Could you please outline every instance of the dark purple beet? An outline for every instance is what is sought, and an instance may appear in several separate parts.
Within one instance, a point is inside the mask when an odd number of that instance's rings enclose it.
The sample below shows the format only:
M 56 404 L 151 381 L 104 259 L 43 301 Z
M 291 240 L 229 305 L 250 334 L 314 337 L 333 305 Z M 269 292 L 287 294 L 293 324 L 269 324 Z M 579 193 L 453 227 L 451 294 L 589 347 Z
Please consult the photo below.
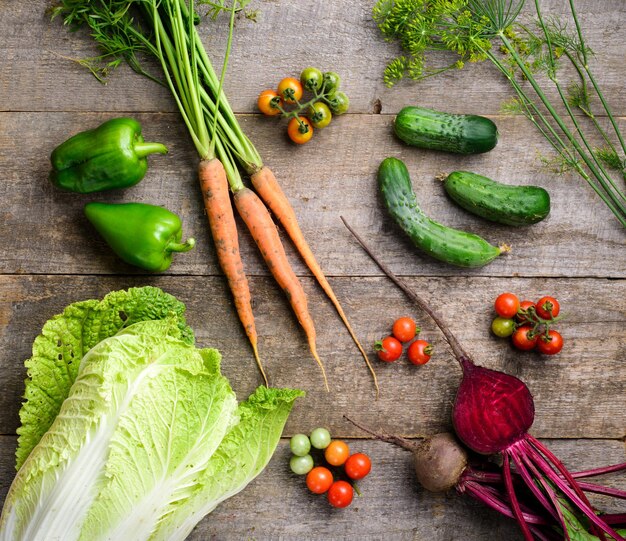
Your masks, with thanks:
M 534 402 L 528 387 L 519 379 L 510 375 L 478 366 L 464 358 L 461 362 L 463 369 L 463 378 L 459 386 L 454 405 L 452 419 L 456 434 L 469 448 L 479 453 L 488 455 L 503 451 L 514 443 L 524 438 L 534 420 Z

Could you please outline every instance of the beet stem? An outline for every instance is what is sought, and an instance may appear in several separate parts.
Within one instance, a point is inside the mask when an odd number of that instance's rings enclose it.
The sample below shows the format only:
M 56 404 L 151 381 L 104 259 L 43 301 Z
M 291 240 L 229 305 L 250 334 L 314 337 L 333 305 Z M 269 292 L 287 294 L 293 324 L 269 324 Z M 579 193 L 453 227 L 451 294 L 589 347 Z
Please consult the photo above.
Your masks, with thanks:
M 520 505 L 514 490 L 510 467 L 510 460 L 509 455 L 505 453 L 503 457 L 504 462 L 502 466 L 505 486 L 511 503 L 512 510 L 526 540 L 527 541 L 534 541 L 533 536 L 529 528 L 529 526 L 524 519 Z
M 345 226 L 355 238 L 362 248 L 386 275 L 414 302 L 425 312 L 431 317 L 444 335 L 453 352 L 455 357 L 463 368 L 468 362 L 473 364 L 469 356 L 462 347 L 459 342 L 442 319 L 437 312 L 433 310 L 425 300 L 416 293 L 403 281 L 399 278 L 381 261 L 377 258 L 363 240 L 341 215 L 340 217 Z
M 622 463 L 598 468 L 576 472 L 571 472 L 572 477 L 576 479 L 581 478 L 592 477 L 605 474 L 617 472 L 626 469 L 626 462 Z
M 360 429 L 369 434 L 382 441 L 400 446 L 412 452 L 417 449 L 418 445 L 410 440 L 401 437 L 384 433 L 379 433 L 372 430 L 357 422 L 345 415 L 342 415 L 345 419 Z
M 569 471 L 557 457 L 555 454 L 536 438 L 527 433 L 526 437 L 530 444 L 548 459 L 549 462 L 552 463 L 574 490 L 578 496 L 591 510 L 595 512 L 587 497 Z M 599 531 L 596 535 L 604 541 L 604 537 Z
M 605 486 L 586 482 L 579 482 L 578 484 L 583 491 L 615 497 L 621 499 L 626 499 L 626 491 L 615 488 Z
M 479 482 L 469 481 L 463 484 L 463 487 L 458 489 L 461 493 L 466 492 L 479 501 L 505 516 L 512 519 L 516 519 L 508 503 L 503 498 L 500 492 L 495 488 L 488 486 L 482 486 Z M 525 521 L 530 524 L 541 525 L 548 525 L 549 523 L 546 519 L 539 515 L 528 509 L 523 509 L 523 516 Z
M 532 445 L 528 444 L 527 449 L 533 460 L 543 473 L 557 486 L 592 523 L 592 530 L 594 525 L 611 536 L 617 541 L 626 541 L 623 537 L 616 532 L 602 520 L 586 502 L 582 500 L 574 489 L 570 487 L 566 480 L 555 472 L 552 465 Z M 600 539 L 606 539 L 603 532 L 601 531 L 596 534 Z
M 565 528 L 564 522 L 562 517 L 558 511 L 558 509 L 554 509 L 553 504 L 549 502 L 545 495 L 539 488 L 532 477 L 531 472 L 535 475 L 536 478 L 541 479 L 541 476 L 532 463 L 526 464 L 527 460 L 522 454 L 512 449 L 512 457 L 518 470 L 518 474 L 521 476 L 525 483 L 534 495 L 548 512 L 558 521 L 560 521 L 562 527 Z M 530 467 L 530 473 L 526 466 Z

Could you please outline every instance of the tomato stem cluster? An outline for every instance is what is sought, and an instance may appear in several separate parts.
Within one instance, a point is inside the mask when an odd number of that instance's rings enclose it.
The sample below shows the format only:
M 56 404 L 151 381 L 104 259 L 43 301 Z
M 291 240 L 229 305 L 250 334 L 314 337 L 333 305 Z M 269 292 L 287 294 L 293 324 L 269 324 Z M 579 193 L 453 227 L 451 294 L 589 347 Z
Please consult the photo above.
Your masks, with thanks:
M 560 305 L 554 297 L 542 297 L 536 304 L 529 301 L 520 302 L 517 296 L 512 293 L 503 293 L 495 300 L 494 307 L 498 316 L 491 323 L 492 332 L 499 337 L 511 337 L 513 345 L 518 349 L 526 351 L 536 349 L 545 354 L 552 355 L 560 352 L 563 345 L 563 337 L 551 327 L 559 320 Z
M 349 100 L 346 94 L 339 90 L 340 76 L 333 72 L 321 72 L 318 68 L 309 67 L 302 71 L 299 80 L 292 77 L 287 77 L 280 81 L 277 90 L 264 90 L 259 96 L 257 103 L 261 112 L 267 116 L 275 116 L 279 115 L 289 120 L 287 131 L 289 137 L 294 143 L 301 144 L 308 142 L 312 136 L 314 129 L 323 129 L 331 122 L 333 115 L 340 115 L 346 112 L 349 106 Z M 305 90 L 312 93 L 312 97 L 305 101 L 301 101 Z M 287 109 L 288 104 L 291 108 Z

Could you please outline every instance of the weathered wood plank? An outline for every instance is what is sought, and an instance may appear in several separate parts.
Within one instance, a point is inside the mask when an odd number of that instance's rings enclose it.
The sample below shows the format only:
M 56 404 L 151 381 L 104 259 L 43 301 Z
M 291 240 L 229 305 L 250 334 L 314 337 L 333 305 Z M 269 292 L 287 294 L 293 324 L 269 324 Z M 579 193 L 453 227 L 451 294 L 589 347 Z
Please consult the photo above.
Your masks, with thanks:
M 335 539 L 372 541 L 381 539 L 400 540 L 427 539 L 431 541 L 481 541 L 485 539 L 513 541 L 521 538 L 513 521 L 501 517 L 468 498 L 453 493 L 446 495 L 433 495 L 416 486 L 409 453 L 384 443 L 358 439 L 349 442 L 352 449 L 365 452 L 373 459 L 373 470 L 369 477 L 358 483 L 363 495 L 345 510 L 331 510 L 323 496 L 314 496 L 307 491 L 302 479 L 289 472 L 288 463 L 290 453 L 287 440 L 282 441 L 266 470 L 242 492 L 223 503 L 197 526 L 188 539 L 197 541 L 211 539 L 229 540 L 242 539 Z M 623 443 L 609 440 L 546 440 L 546 444 L 574 470 L 623 461 L 626 456 Z M 0 502 L 4 501 L 10 483 L 15 475 L 13 456 L 15 437 L 0 437 Z M 607 512 L 623 512 L 623 506 L 603 499 L 596 499 L 594 503 Z M 613 486 L 626 487 L 623 475 L 603 476 L 602 482 Z M 302 430 L 310 428 L 308 422 Z
M 392 113 L 417 100 L 424 106 L 448 108 L 455 111 L 494 114 L 512 93 L 503 77 L 486 63 L 469 66 L 464 73 L 454 72 L 416 84 L 404 83 L 388 90 L 382 82 L 383 67 L 400 51 L 396 45 L 385 43 L 370 15 L 373 2 L 342 0 L 331 3 L 271 1 L 252 3 L 251 8 L 259 10 L 256 24 L 241 17 L 237 24 L 234 46 L 225 87 L 236 111 L 245 112 L 255 111 L 256 97 L 262 89 L 276 85 L 283 76 L 296 75 L 309 64 L 336 71 L 343 77 L 353 112 L 370 113 L 375 110 L 375 103 L 380 100 L 383 112 Z M 45 13 L 48 3 L 42 0 L 4 0 L 0 27 L 0 110 L 19 111 L 63 110 L 74 111 L 174 111 L 175 107 L 166 90 L 158 88 L 148 80 L 134 75 L 125 67 L 112 77 L 105 89 L 83 68 L 69 60 L 98 55 L 98 51 L 86 34 L 68 34 L 58 20 L 51 23 Z M 606 94 L 618 113 L 625 114 L 624 63 L 614 60 L 623 58 L 623 45 L 615 37 L 626 24 L 626 8 L 620 0 L 606 0 L 599 3 L 592 0 L 576 1 L 588 45 L 599 53 L 593 60 L 593 66 Z M 226 25 L 223 18 L 219 24 L 203 21 L 199 29 L 208 50 L 219 67 L 225 44 Z M 566 7 L 558 0 L 542 2 L 546 13 L 563 13 Z
M 331 275 L 363 275 L 380 274 L 377 268 L 362 256 L 338 217 L 343 214 L 385 257 L 398 273 L 416 275 L 485 275 L 506 276 L 516 273 L 529 276 L 626 276 L 625 235 L 616 219 L 582 179 L 576 176 L 558 176 L 538 166 L 537 154 L 549 152 L 523 118 L 497 117 L 502 139 L 492 152 L 478 156 L 461 157 L 406 147 L 392 136 L 388 115 L 349 115 L 340 119 L 304 148 L 293 147 L 273 120 L 248 115 L 241 118 L 244 128 L 258 144 L 260 152 L 275 171 L 298 214 L 303 229 L 324 270 Z M 217 274 L 218 270 L 194 171 L 197 159 L 177 114 L 134 114 L 144 125 L 145 137 L 168 144 L 170 155 L 150 157 L 150 170 L 142 183 L 126 191 L 82 196 L 57 191 L 47 180 L 50 151 L 72 134 L 96 125 L 113 115 L 85 113 L 0 113 L 0 167 L 4 174 L 0 185 L 1 231 L 5 249 L 0 259 L 0 273 L 83 273 L 106 274 L 134 271 L 116 260 L 81 213 L 85 202 L 95 200 L 118 202 L 135 200 L 164 205 L 182 215 L 185 232 L 199 240 L 196 250 L 178 257 L 169 272 L 177 274 Z M 475 232 L 494 243 L 506 242 L 513 245 L 513 252 L 481 269 L 461 270 L 423 256 L 415 250 L 387 214 L 377 192 L 375 174 L 381 160 L 390 154 L 406 161 L 422 207 L 432 217 L 448 225 Z M 452 203 L 434 177 L 440 172 L 460 169 L 472 170 L 508 183 L 533 183 L 546 187 L 552 195 L 552 216 L 530 228 L 501 227 L 471 215 Z M 242 252 L 248 274 L 269 274 L 242 225 Z M 308 273 L 288 245 L 297 273 Z
M 526 381 L 535 397 L 537 413 L 533 433 L 540 437 L 577 438 L 623 438 L 626 434 L 624 335 L 626 280 L 572 280 L 468 278 L 412 278 L 408 281 L 437 307 L 478 363 L 516 375 Z M 332 392 L 324 392 L 319 370 L 309 354 L 304 337 L 281 294 L 267 277 L 252 278 L 251 282 L 261 355 L 272 385 L 302 388 L 308 393 L 296 406 L 287 427 L 288 435 L 311 423 L 326 426 L 345 435 L 360 436 L 359 432 L 345 425 L 341 415 L 346 413 L 385 430 L 410 435 L 429 433 L 447 427 L 460 372 L 439 333 L 425 315 L 413 308 L 386 278 L 332 278 L 332 282 L 359 337 L 370 352 L 373 342 L 388 333 L 393 320 L 401 314 L 413 314 L 423 329 L 422 336 L 433 341 L 437 352 L 429 364 L 419 369 L 404 360 L 391 365 L 375 362 L 382 395 L 376 402 L 369 372 L 336 315 L 309 278 L 303 280 L 318 333 L 318 351 L 326 366 Z M 45 321 L 72 302 L 104 296 L 108 291 L 138 285 L 156 285 L 177 296 L 188 306 L 188 321 L 195 330 L 198 345 L 215 347 L 224 353 L 223 370 L 240 397 L 246 396 L 261 382 L 223 280 L 219 277 L 94 277 L 44 275 L 40 276 L 0 276 L 0 371 L 4 381 L 0 402 L 0 434 L 15 434 L 25 374 L 22 361 L 29 356 L 32 343 Z M 493 315 L 491 306 L 496 294 L 507 289 L 534 300 L 549 292 L 560 299 L 565 317 L 559 327 L 567 344 L 561 354 L 552 358 L 514 351 L 507 342 L 490 336 L 489 325 Z

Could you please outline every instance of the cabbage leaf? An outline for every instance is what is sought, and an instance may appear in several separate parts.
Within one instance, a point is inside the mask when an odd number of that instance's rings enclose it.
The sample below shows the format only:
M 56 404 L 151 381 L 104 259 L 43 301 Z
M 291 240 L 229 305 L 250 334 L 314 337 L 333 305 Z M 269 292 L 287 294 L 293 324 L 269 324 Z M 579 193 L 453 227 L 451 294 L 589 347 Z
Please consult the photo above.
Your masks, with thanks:
M 217 350 L 196 348 L 179 312 L 161 319 L 142 321 L 121 328 L 113 336 L 104 337 L 120 324 L 100 325 L 90 339 L 96 344 L 79 358 L 85 343 L 85 313 L 97 307 L 90 300 L 67 308 L 66 332 L 77 322 L 71 335 L 76 337 L 75 377 L 67 376 L 68 392 L 50 426 L 25 459 L 10 488 L 0 519 L 0 541 L 183 540 L 201 519 L 224 500 L 240 491 L 264 469 L 274 452 L 295 399 L 304 393 L 296 390 L 259 387 L 250 398 L 239 405 L 227 379 L 220 372 L 221 356 Z
M 114 335 L 121 329 L 140 321 L 161 319 L 175 314 L 183 341 L 193 343 L 193 333 L 184 320 L 185 305 L 174 297 L 158 288 L 147 286 L 111 292 L 101 300 L 86 300 L 69 305 L 62 313 L 55 316 L 45 324 L 41 333 L 34 341 L 31 358 L 26 361 L 27 375 L 23 405 L 19 413 L 21 425 L 18 429 L 18 444 L 16 454 L 16 469 L 20 468 L 29 454 L 55 419 L 76 377 L 79 364 L 85 353 L 102 340 Z

